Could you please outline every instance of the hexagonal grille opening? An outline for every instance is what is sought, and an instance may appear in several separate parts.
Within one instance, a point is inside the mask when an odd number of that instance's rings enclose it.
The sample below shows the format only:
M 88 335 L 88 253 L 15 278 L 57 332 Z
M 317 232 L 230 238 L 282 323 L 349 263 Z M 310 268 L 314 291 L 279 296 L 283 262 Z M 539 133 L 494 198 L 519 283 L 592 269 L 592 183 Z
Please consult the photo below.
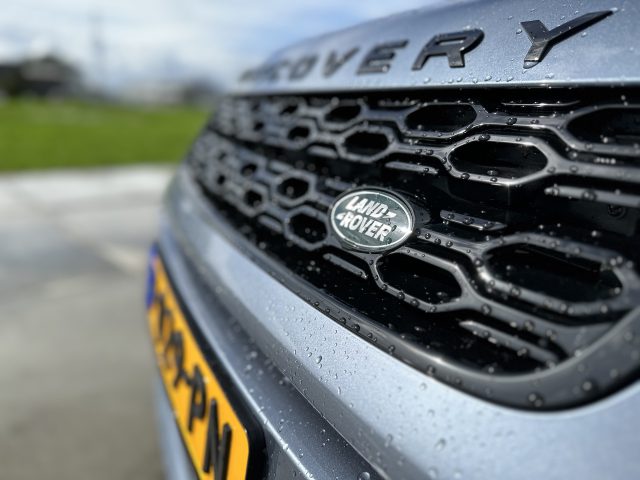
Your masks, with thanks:
M 248 190 L 245 194 L 243 198 L 245 204 L 253 208 L 257 208 L 263 204 L 264 199 L 262 194 L 254 190 Z
M 279 184 L 277 188 L 279 193 L 285 197 L 293 200 L 299 198 L 303 196 L 308 192 L 309 188 L 309 182 L 304 179 L 295 177 L 291 177 L 284 180 Z
M 424 131 L 431 131 L 452 132 L 470 125 L 475 120 L 477 115 L 475 109 L 470 105 L 429 105 L 417 110 L 409 115 L 406 120 L 407 128 Z
M 626 107 L 624 108 L 607 108 L 589 113 L 577 118 L 569 123 L 568 130 L 581 140 L 596 143 L 628 145 L 636 145 L 640 144 L 640 108 L 634 108 Z
M 535 147 L 524 145 L 483 141 L 475 141 L 463 145 L 455 150 L 451 156 L 451 162 L 455 167 L 464 172 L 502 178 L 520 178 L 542 170 L 546 164 L 546 157 Z
M 241 169 L 241 174 L 246 177 L 250 177 L 251 176 L 256 172 L 257 168 L 258 167 L 254 164 L 245 164 Z
M 227 181 L 227 177 L 223 174 L 218 174 L 215 179 L 215 183 L 219 186 L 223 186 L 226 182 Z
M 498 279 L 525 288 L 546 294 L 550 296 L 572 302 L 589 301 L 596 299 L 606 299 L 617 295 L 622 286 L 615 274 L 601 264 L 584 258 L 568 255 L 561 252 L 529 245 L 514 245 L 508 247 L 500 248 L 492 253 L 488 261 L 488 266 Z
M 310 134 L 310 129 L 305 126 L 296 126 L 291 129 L 288 133 L 287 138 L 292 141 L 304 140 L 308 138 Z
M 344 145 L 347 151 L 354 154 L 366 156 L 367 155 L 374 155 L 383 152 L 389 146 L 389 140 L 384 134 L 364 131 L 360 131 L 352 134 L 345 139 Z
M 293 234 L 298 237 L 301 238 L 309 243 L 314 243 L 319 242 L 325 239 L 327 235 L 327 231 L 325 223 L 304 213 L 298 213 L 290 219 L 290 229 Z
M 361 111 L 361 107 L 356 104 L 354 105 L 345 105 L 339 106 L 333 109 L 325 115 L 325 120 L 329 122 L 340 123 L 347 122 L 354 119 L 359 115 Z
M 378 269 L 384 282 L 412 296 L 427 302 L 435 304 L 447 302 L 461 295 L 461 287 L 452 275 L 446 271 L 429 264 L 403 254 L 394 254 L 381 258 L 378 264 Z
M 293 115 L 298 109 L 298 104 L 294 103 L 286 105 L 280 109 L 280 115 Z

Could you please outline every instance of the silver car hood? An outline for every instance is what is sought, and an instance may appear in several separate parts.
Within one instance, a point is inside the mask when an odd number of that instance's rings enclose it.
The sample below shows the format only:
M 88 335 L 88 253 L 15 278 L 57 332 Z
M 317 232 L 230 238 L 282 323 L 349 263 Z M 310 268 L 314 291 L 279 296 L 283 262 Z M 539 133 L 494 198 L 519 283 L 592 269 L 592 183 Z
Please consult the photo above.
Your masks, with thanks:
M 237 94 L 320 92 L 363 90 L 395 90 L 399 89 L 524 86 L 619 85 L 637 84 L 640 80 L 640 47 L 637 43 L 636 29 L 640 21 L 640 2 L 599 0 L 557 2 L 540 0 L 465 0 L 454 3 L 410 11 L 302 42 L 278 52 L 260 66 L 246 70 L 233 89 Z M 436 37 L 434 45 L 455 45 L 456 41 L 438 41 L 438 35 L 462 32 L 469 42 L 474 34 L 478 39 L 462 53 L 463 66 L 447 55 L 430 56 L 419 69 L 421 51 Z M 525 57 L 534 58 L 532 35 L 543 45 L 539 61 L 525 62 Z M 385 55 L 393 57 L 372 62 L 372 57 Z

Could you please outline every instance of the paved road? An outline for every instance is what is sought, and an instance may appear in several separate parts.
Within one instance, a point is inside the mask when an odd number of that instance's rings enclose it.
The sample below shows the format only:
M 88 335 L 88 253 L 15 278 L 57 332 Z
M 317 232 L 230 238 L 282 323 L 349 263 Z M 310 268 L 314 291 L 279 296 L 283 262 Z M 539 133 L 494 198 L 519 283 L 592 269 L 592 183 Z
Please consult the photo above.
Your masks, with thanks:
M 116 169 L 0 176 L 0 479 L 160 479 L 162 475 L 153 422 L 152 387 L 154 368 L 145 330 L 142 302 L 146 251 L 156 228 L 159 198 L 171 172 L 164 167 L 136 167 Z

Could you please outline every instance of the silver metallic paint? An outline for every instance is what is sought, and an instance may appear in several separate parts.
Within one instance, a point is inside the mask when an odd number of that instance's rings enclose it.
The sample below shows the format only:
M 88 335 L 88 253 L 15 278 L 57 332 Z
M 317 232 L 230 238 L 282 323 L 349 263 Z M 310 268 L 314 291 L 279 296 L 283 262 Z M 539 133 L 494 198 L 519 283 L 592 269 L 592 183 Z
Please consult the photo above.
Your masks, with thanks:
M 313 479 L 357 478 L 362 471 L 369 471 L 371 480 L 379 478 L 366 462 L 352 449 L 303 397 L 251 340 L 234 319 L 248 319 L 253 318 L 245 303 L 230 292 L 223 278 L 217 276 L 218 269 L 209 269 L 211 265 L 199 258 L 199 243 L 190 243 L 191 235 L 203 235 L 202 240 L 215 249 L 223 246 L 209 243 L 212 239 L 205 231 L 180 228 L 176 209 L 196 215 L 195 204 L 173 187 L 167 199 L 167 213 L 163 215 L 159 245 L 166 267 L 181 298 L 188 307 L 189 312 L 236 388 L 264 431 L 269 468 L 266 479 L 306 478 Z M 228 257 L 223 248 L 216 257 L 223 267 L 220 272 L 233 267 L 234 258 Z M 252 286 L 247 282 L 242 289 L 250 296 Z M 204 283 L 199 274 L 208 279 Z M 167 421 L 175 422 L 172 415 Z M 189 257 L 197 263 L 190 264 Z
M 168 265 L 196 319 L 255 412 L 264 423 L 274 464 L 280 466 L 270 472 L 271 478 L 288 478 L 294 470 L 317 479 L 341 478 L 356 479 L 364 464 L 350 448 L 327 450 L 327 445 L 340 445 L 339 433 L 386 478 L 401 479 L 437 478 L 534 480 L 545 479 L 640 479 L 640 462 L 637 457 L 640 426 L 640 383 L 636 383 L 600 401 L 584 407 L 552 413 L 520 411 L 491 404 L 440 383 L 388 355 L 335 323 L 275 280 L 221 234 L 217 221 L 182 170 L 176 176 L 167 196 L 160 245 L 168 260 Z M 637 85 L 640 80 L 640 46 L 637 41 L 637 27 L 640 22 L 640 1 L 472 0 L 405 13 L 299 43 L 274 55 L 269 62 L 317 53 L 321 59 L 305 79 L 238 83 L 234 91 L 243 94 L 508 87 L 512 86 Z M 615 14 L 554 46 L 541 63 L 530 69 L 523 68 L 524 58 L 531 44 L 525 32 L 519 32 L 521 21 L 540 19 L 549 29 L 586 12 L 614 8 Z M 420 72 L 410 69 L 419 51 L 434 34 L 480 27 L 485 33 L 483 43 L 465 55 L 465 68 L 449 68 L 445 57 L 431 58 Z M 213 305 L 221 301 L 260 349 L 259 358 L 271 358 L 277 371 L 263 370 L 272 376 L 287 375 L 300 394 L 275 387 L 254 369 L 244 374 L 246 335 L 228 326 Z M 355 74 L 367 51 L 381 42 L 410 39 L 408 47 L 399 50 L 387 74 Z M 360 50 L 331 77 L 323 77 L 320 67 L 330 51 L 345 52 L 356 45 Z M 196 265 L 204 281 L 190 270 L 186 258 Z M 279 432 L 280 417 L 286 426 Z
M 169 237 L 178 237 L 181 251 L 196 262 L 205 282 L 198 290 L 209 291 L 225 304 L 232 304 L 239 323 L 260 349 L 335 429 L 386 478 L 400 479 L 449 478 L 478 479 L 502 478 L 525 480 L 578 478 L 582 480 L 640 479 L 640 464 L 637 460 L 640 399 L 640 384 L 635 384 L 605 399 L 588 406 L 554 413 L 528 412 L 497 406 L 448 387 L 408 366 L 351 333 L 315 309 L 275 280 L 220 233 L 217 220 L 184 171 L 179 171 L 166 198 L 165 227 L 162 232 L 161 247 L 170 252 L 169 259 L 181 255 Z M 209 318 L 205 301 L 188 288 L 187 302 L 202 325 L 220 330 L 215 318 Z M 306 452 L 323 452 L 314 426 L 307 433 L 299 430 L 289 449 L 304 448 Z M 184 278 L 186 271 L 173 270 L 169 265 L 179 285 L 193 285 Z M 207 335 L 216 350 L 226 348 L 218 335 Z M 298 461 L 318 463 L 308 454 Z M 313 474 L 315 478 L 332 478 L 321 471 Z M 272 401 L 254 404 L 269 408 Z M 358 478 L 351 473 L 339 478 Z M 233 376 L 241 381 L 241 374 L 236 371 Z M 276 427 L 267 421 L 267 430 Z M 304 417 L 295 407 L 295 414 Z
M 273 82 L 264 80 L 238 82 L 234 89 L 238 93 L 252 94 L 261 93 L 331 92 L 358 90 L 449 88 L 478 88 L 516 86 L 546 86 L 603 84 L 607 85 L 636 84 L 640 83 L 640 46 L 637 41 L 637 27 L 640 22 L 640 2 L 633 0 L 590 0 L 586 1 L 530 0 L 466 0 L 406 12 L 298 43 L 275 54 L 266 63 L 298 59 L 307 55 L 318 54 L 319 60 L 307 76 L 301 79 L 289 80 L 285 74 Z M 520 25 L 521 21 L 540 20 L 549 30 L 579 15 L 600 10 L 614 10 L 614 14 L 553 46 L 542 62 L 532 68 L 524 69 L 524 58 L 532 44 Z M 410 68 L 423 46 L 436 34 L 454 32 L 478 27 L 484 31 L 484 39 L 476 48 L 464 55 L 465 68 L 450 68 L 445 57 L 430 58 L 421 70 L 415 71 Z M 398 50 L 388 72 L 357 75 L 356 71 L 369 50 L 380 43 L 409 39 L 407 47 Z M 343 54 L 353 47 L 359 47 L 359 51 L 330 77 L 322 75 L 322 68 L 331 50 Z
M 186 450 L 176 423 L 170 403 L 164 389 L 161 379 L 157 376 L 154 383 L 154 393 L 156 420 L 159 442 L 163 457 L 164 472 L 167 480 L 197 480 L 196 474 L 192 466 L 191 461 Z

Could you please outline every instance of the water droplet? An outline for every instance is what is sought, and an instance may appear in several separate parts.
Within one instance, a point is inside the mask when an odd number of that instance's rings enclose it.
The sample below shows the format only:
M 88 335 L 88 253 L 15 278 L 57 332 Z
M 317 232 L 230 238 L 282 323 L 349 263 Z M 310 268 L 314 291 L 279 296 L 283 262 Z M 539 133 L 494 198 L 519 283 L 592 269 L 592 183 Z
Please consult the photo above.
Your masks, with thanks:
M 585 381 L 584 381 L 581 387 L 584 392 L 590 392 L 593 388 L 593 384 L 591 381 L 587 380 Z
M 544 403 L 543 398 L 538 394 L 534 392 L 531 392 L 528 396 L 527 398 L 530 403 L 536 407 L 541 407 Z

